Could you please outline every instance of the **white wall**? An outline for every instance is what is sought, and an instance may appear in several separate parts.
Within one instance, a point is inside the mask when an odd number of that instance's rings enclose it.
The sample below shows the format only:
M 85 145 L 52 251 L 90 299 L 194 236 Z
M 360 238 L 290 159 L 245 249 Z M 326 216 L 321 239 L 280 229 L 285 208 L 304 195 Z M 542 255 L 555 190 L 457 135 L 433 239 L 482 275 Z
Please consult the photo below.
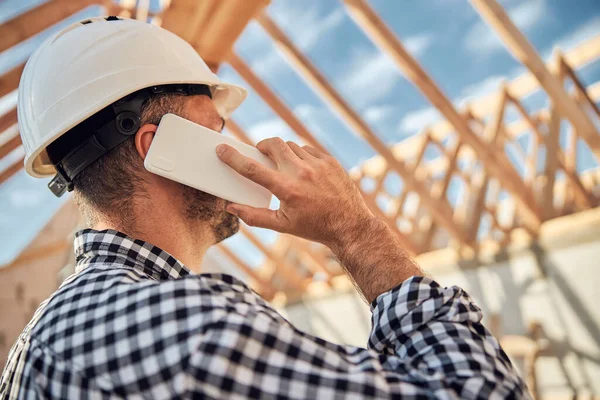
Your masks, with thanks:
M 430 268 L 436 280 L 445 286 L 458 285 L 465 289 L 483 310 L 487 321 L 492 312 L 501 316 L 503 334 L 525 334 L 530 322 L 537 321 L 541 324 L 549 347 L 539 359 L 536 365 L 539 390 L 541 395 L 580 394 L 589 393 L 600 394 L 600 224 L 594 223 L 580 229 L 564 230 L 564 234 L 542 242 L 543 250 L 540 246 L 512 252 L 502 259 L 483 266 L 463 265 L 454 262 Z M 368 309 L 354 293 L 338 293 L 327 297 L 289 306 L 286 310 L 290 320 L 300 328 L 334 342 L 365 346 L 370 326 Z

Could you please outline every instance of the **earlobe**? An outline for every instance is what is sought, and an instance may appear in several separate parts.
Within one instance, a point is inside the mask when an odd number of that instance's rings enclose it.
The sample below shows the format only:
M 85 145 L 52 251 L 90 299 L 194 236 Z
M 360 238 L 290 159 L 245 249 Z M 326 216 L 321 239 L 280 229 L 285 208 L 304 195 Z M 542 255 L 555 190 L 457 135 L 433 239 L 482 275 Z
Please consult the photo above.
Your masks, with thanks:
M 145 160 L 147 154 L 157 129 L 157 126 L 152 124 L 145 124 L 138 130 L 135 136 L 135 146 L 138 153 L 142 160 Z

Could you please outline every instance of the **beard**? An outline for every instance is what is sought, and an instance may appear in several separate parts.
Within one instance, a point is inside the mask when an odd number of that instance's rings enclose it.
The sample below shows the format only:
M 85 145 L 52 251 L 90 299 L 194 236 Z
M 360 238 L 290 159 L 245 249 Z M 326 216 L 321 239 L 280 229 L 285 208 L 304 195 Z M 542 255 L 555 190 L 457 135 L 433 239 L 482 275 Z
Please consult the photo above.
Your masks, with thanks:
M 215 243 L 219 243 L 237 233 L 239 229 L 239 221 L 238 217 L 225 211 L 225 207 L 230 202 L 199 190 L 183 185 L 183 192 L 184 210 L 186 219 L 192 223 L 197 222 L 208 224 L 214 235 Z

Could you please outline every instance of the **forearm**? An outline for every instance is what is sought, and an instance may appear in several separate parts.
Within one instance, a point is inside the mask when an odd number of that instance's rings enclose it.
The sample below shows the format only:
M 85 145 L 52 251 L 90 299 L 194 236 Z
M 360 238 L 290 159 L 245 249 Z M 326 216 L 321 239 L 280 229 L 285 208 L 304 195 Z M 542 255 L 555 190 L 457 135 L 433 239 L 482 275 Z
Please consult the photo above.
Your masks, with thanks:
M 358 222 L 349 229 L 344 229 L 346 233 L 329 245 L 330 248 L 341 264 L 354 281 L 366 299 L 370 303 L 381 294 L 390 290 L 412 276 L 422 276 L 423 272 L 399 242 L 396 236 L 385 222 L 377 218 L 373 217 Z

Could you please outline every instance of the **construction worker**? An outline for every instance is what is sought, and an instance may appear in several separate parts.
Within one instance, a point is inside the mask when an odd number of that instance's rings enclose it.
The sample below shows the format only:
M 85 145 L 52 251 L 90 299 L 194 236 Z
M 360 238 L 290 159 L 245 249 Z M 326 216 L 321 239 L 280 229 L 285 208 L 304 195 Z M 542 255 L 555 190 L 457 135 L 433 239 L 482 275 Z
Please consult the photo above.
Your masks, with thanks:
M 482 312 L 459 287 L 444 288 L 423 274 L 385 223 L 374 217 L 340 164 L 332 157 L 312 148 L 274 138 L 262 141 L 257 147 L 277 164 L 277 170 L 269 170 L 227 146 L 215 149 L 222 161 L 242 175 L 267 188 L 281 200 L 280 210 L 255 209 L 226 201 L 148 172 L 142 165 L 162 115 L 171 112 L 218 132 L 247 94 L 243 88 L 219 81 L 188 43 L 164 29 L 138 21 L 110 17 L 89 19 L 69 26 L 45 41 L 28 60 L 19 86 L 18 113 L 27 173 L 37 177 L 54 176 L 48 186 L 57 195 L 71 190 L 89 228 L 75 234 L 76 270 L 49 299 L 43 302 L 11 350 L 0 384 L 0 398 L 278 398 L 510 398 L 528 397 L 526 388 L 495 338 L 481 325 Z M 297 330 L 245 284 L 228 275 L 199 273 L 205 250 L 237 232 L 240 218 L 249 225 L 264 227 L 322 243 L 330 248 L 371 306 L 373 324 L 367 349 L 333 344 Z

